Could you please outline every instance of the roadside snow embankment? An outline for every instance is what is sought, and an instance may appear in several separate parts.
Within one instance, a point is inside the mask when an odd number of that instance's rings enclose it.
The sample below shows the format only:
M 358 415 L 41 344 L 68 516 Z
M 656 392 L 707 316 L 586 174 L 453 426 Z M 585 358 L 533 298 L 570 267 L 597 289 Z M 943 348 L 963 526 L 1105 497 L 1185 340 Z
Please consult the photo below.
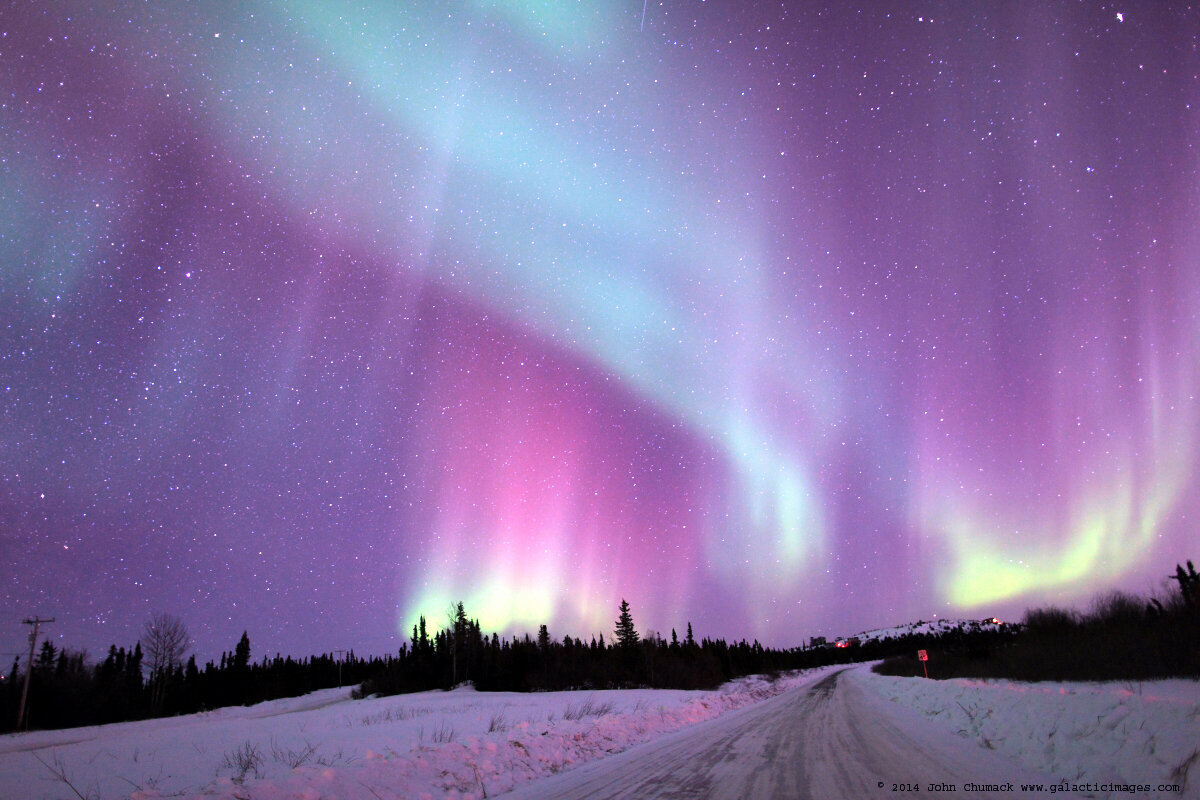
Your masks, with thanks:
M 757 677 L 732 682 L 715 691 L 635 690 L 534 693 L 482 693 L 469 688 L 351 701 L 348 689 L 328 690 L 303 697 L 193 715 L 103 726 L 0 736 L 0 800 L 63 800 L 80 796 L 96 800 L 148 800 L 183 797 L 259 800 L 304 799 L 374 800 L 383 797 L 482 799 L 542 777 L 768 698 L 813 678 L 813 673 L 770 681 Z
M 548 712 L 540 722 L 519 722 L 502 731 L 481 732 L 438 744 L 420 743 L 407 752 L 368 750 L 362 760 L 342 768 L 300 767 L 279 780 L 247 781 L 239 786 L 224 777 L 197 796 L 249 800 L 311 800 L 328 797 L 369 800 L 392 795 L 400 788 L 409 797 L 473 800 L 506 792 L 521 784 L 630 747 L 658 735 L 700 722 L 777 694 L 796 684 L 795 677 L 772 682 L 752 677 L 732 683 L 715 692 L 573 692 L 532 695 Z M 480 710 L 493 705 L 488 695 L 469 692 Z M 156 792 L 135 793 L 134 800 L 149 800 L 160 797 Z M 439 722 L 443 731 L 447 725 L 470 722 L 465 718 Z M 614 710 L 614 701 L 619 697 L 623 710 Z
M 1171 784 L 1182 786 L 1183 796 L 1193 796 L 1200 784 L 1200 683 L 1186 680 L 1098 683 L 1024 683 L 996 680 L 955 679 L 940 681 L 882 676 L 861 669 L 862 683 L 879 695 L 986 747 L 1003 753 L 1025 765 L 1070 783 Z

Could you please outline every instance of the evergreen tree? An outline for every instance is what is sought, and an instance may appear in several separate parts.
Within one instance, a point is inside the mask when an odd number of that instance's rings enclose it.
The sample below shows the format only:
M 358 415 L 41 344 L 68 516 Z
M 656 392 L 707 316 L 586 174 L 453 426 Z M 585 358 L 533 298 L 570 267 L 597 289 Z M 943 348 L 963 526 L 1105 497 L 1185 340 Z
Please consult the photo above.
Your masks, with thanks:
M 126 719 L 139 719 L 144 713 L 145 707 L 143 691 L 144 687 L 142 669 L 143 654 L 139 640 L 127 654 L 122 647 L 118 652 L 117 667 L 122 676 L 123 689 L 122 694 L 128 706 Z
M 1187 568 L 1186 572 L 1183 565 L 1177 565 L 1176 574 L 1171 578 L 1178 582 L 1180 594 L 1185 603 L 1195 603 L 1200 602 L 1200 575 L 1196 572 L 1192 560 L 1186 562 Z
M 42 647 L 40 648 L 36 662 L 35 669 L 38 672 L 50 673 L 53 670 L 58 654 L 56 647 L 48 639 L 43 641 Z
M 244 631 L 234 651 L 233 668 L 240 672 L 244 671 L 248 668 L 250 659 L 250 645 L 248 637 L 248 633 Z
M 448 620 L 451 628 L 446 632 L 447 643 L 451 657 L 451 686 L 457 685 L 460 665 L 459 657 L 464 651 L 466 643 L 467 618 L 465 612 L 464 604 L 460 601 L 451 604 L 448 614 Z
M 615 635 L 618 647 L 631 648 L 637 645 L 639 641 L 639 636 L 630 613 L 628 601 L 622 599 L 619 609 L 619 615 L 616 622 Z
M 225 696 L 224 703 L 248 704 L 252 702 L 251 691 L 251 669 L 250 660 L 251 652 L 248 634 L 245 630 L 236 645 L 234 652 L 225 659 L 227 671 L 222 681 L 225 687 Z

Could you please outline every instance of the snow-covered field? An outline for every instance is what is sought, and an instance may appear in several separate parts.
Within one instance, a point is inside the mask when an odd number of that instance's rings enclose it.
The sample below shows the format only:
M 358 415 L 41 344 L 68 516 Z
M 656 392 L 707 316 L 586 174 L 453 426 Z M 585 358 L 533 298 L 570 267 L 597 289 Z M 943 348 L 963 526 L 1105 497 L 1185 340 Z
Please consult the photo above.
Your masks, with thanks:
M 1070 784 L 1126 784 L 1152 787 L 1134 796 L 1200 797 L 1200 682 L 1184 680 L 1090 683 L 1023 683 L 958 679 L 942 681 L 881 676 L 861 670 L 854 674 L 873 694 L 1038 771 Z M 1129 797 L 1131 792 L 1094 790 L 1094 797 Z M 1179 785 L 1180 792 L 1157 793 L 1158 785 Z
M 354 701 L 349 689 L 320 691 L 303 697 L 174 718 L 0 737 L 0 797 L 13 800 L 37 800 L 183 797 L 275 799 L 333 797 L 350 800 L 402 797 L 490 798 L 515 786 L 630 747 L 660 735 L 777 694 L 813 675 L 770 681 L 759 678 L 741 679 L 712 692 L 659 690 L 587 691 L 524 694 L 477 692 L 469 688 Z
M 378 798 L 492 798 L 529 782 L 611 754 L 670 739 L 667 735 L 803 685 L 805 698 L 833 667 L 771 681 L 743 678 L 713 692 L 634 690 L 521 694 L 476 692 L 470 689 L 353 701 L 347 689 L 318 692 L 304 697 L 169 719 L 0 737 L 0 798 L 27 800 L 194 797 L 252 800 L 374 800 Z M 994 750 L 1037 773 L 1071 784 L 1131 784 L 1151 787 L 1145 792 L 1093 789 L 1083 793 L 1095 797 L 1200 797 L 1200 683 L 1189 681 L 1094 684 L 1021 684 L 999 681 L 935 681 L 877 676 L 862 664 L 843 674 L 843 684 L 860 688 L 829 707 L 871 737 L 890 730 L 944 745 L 929 752 L 950 752 L 952 743 Z M 754 712 L 749 709 L 693 730 L 699 736 L 719 735 L 726 722 Z M 816 720 L 797 729 L 822 736 Z M 1179 791 L 1160 791 L 1159 785 L 1178 785 Z

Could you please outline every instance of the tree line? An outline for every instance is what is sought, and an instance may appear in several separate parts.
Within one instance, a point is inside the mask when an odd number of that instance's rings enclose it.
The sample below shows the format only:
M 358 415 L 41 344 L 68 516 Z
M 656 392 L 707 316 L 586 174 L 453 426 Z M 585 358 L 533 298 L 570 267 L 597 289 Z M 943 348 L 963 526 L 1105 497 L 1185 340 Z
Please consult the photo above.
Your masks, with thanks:
M 756 640 L 695 639 L 690 621 L 681 640 L 674 628 L 669 638 L 653 633 L 639 635 L 628 603 L 622 599 L 611 643 L 602 634 L 587 641 L 567 635 L 556 641 L 543 624 L 536 635 L 503 639 L 494 633 L 484 637 L 477 620 L 469 619 L 461 602 L 451 607 L 446 627 L 430 636 L 424 616 L 413 627 L 411 641 L 402 647 L 398 655 L 384 663 L 369 665 L 370 674 L 355 693 L 360 697 L 450 688 L 465 680 L 484 691 L 544 691 L 633 688 L 710 689 L 737 677 L 885 658 L 941 643 L 983 652 L 1011 640 L 1014 628 L 970 623 L 961 628 L 933 633 L 912 633 L 852 643 L 844 647 L 821 646 L 780 649 L 765 647 Z
M 913 676 L 927 674 L 934 678 L 998 678 L 1026 681 L 1134 681 L 1170 678 L 1200 678 L 1200 576 L 1191 560 L 1167 577 L 1176 584 L 1165 596 L 1143 597 L 1113 590 L 1096 596 L 1085 612 L 1052 606 L 1027 610 L 1020 626 L 1020 635 L 995 647 L 974 648 L 946 640 L 929 650 L 929 662 L 923 666 L 909 653 L 900 653 L 874 668 L 883 674 Z
M 690 622 L 682 641 L 674 629 L 669 640 L 652 634 L 642 638 L 636 629 L 628 603 L 623 599 L 610 643 L 601 634 L 586 641 L 568 635 L 556 640 L 544 624 L 536 634 L 503 639 L 498 634 L 484 635 L 477 620 L 469 618 L 462 603 L 452 606 L 446 626 L 431 635 L 423 615 L 413 627 L 411 641 L 402 646 L 397 656 L 375 667 L 359 689 L 359 697 L 449 688 L 467 680 L 483 691 L 539 691 L 578 688 L 618 688 L 638 686 L 654 688 L 711 688 L 730 678 L 751 673 L 791 668 L 795 660 L 793 651 L 770 649 L 744 640 L 731 645 L 722 640 L 695 640 Z
M 395 654 L 364 658 L 353 653 L 252 659 L 249 636 L 245 631 L 233 649 L 200 667 L 193 656 L 184 660 L 189 642 L 186 627 L 175 616 L 157 615 L 145 624 L 142 637 L 131 647 L 112 646 L 98 664 L 89 664 L 85 653 L 43 642 L 33 664 L 25 728 L 61 728 L 190 713 L 233 705 L 246 705 L 343 685 L 354 685 L 356 697 L 452 688 L 467 681 L 484 691 L 533 691 L 629 687 L 709 689 L 736 677 L 887 657 L 950 638 L 986 649 L 1010 634 L 977 628 L 940 635 L 911 635 L 842 648 L 768 648 L 756 641 L 695 638 L 689 621 L 681 638 L 673 628 L 668 637 L 638 631 L 629 604 L 622 599 L 610 641 L 601 634 L 585 640 L 567 635 L 557 640 L 543 623 L 536 633 L 507 638 L 483 632 L 477 619 L 470 618 L 462 602 L 451 605 L 443 628 L 434 632 L 423 615 L 413 627 L 411 637 Z M 0 687 L 0 730 L 14 730 L 25 672 L 17 660 Z
M 1023 625 L 997 626 L 972 625 L 947 632 L 914 634 L 852 643 L 848 647 L 768 648 L 756 641 L 695 638 L 689 621 L 681 638 L 673 628 L 669 637 L 638 632 L 629 603 L 621 602 L 609 642 L 602 634 L 585 640 L 567 635 L 557 640 L 543 624 L 536 633 L 507 638 L 485 633 L 460 602 L 450 606 L 443 628 L 433 632 L 423 615 L 413 627 L 410 639 L 393 654 L 362 659 L 354 653 L 252 659 L 248 633 L 217 660 L 198 666 L 194 655 L 184 660 L 190 642 L 185 624 L 171 615 L 154 615 L 132 647 L 111 646 L 100 663 L 90 663 L 85 653 L 44 641 L 30 666 L 15 659 L 0 684 L 0 731 L 14 731 L 26 676 L 31 684 L 24 728 L 60 728 L 188 713 L 293 696 L 341 685 L 356 685 L 356 697 L 451 688 L 469 680 L 478 690 L 529 691 L 632 687 L 709 689 L 738 676 L 867 660 L 890 659 L 879 670 L 895 674 L 924 674 L 916 650 L 928 649 L 930 676 L 970 675 L 1026 679 L 1136 679 L 1200 675 L 1200 578 L 1190 560 L 1171 576 L 1178 589 L 1164 598 L 1145 599 L 1113 592 L 1099 597 L 1088 614 L 1055 608 L 1030 610 Z
M 51 729 L 134 720 L 198 712 L 231 705 L 247 705 L 271 699 L 298 696 L 315 690 L 359 683 L 366 677 L 366 662 L 351 651 L 340 657 L 326 653 L 300 659 L 278 656 L 252 662 L 249 638 L 245 631 L 233 650 L 222 653 L 220 659 L 198 666 L 194 655 L 183 661 L 182 656 L 186 649 L 186 630 L 175 618 L 167 618 L 185 636 L 185 648 L 162 652 L 161 641 L 145 634 L 131 647 L 111 646 L 100 663 L 90 664 L 85 653 L 43 641 L 33 661 L 24 729 Z M 16 658 L 0 686 L 0 731 L 14 731 L 27 671 Z

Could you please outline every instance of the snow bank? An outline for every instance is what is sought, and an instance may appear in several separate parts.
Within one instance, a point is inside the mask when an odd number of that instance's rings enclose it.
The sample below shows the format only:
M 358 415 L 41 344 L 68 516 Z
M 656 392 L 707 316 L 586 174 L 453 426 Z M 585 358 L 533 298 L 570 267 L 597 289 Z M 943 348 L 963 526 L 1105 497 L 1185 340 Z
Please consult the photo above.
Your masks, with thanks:
M 1182 680 L 1112 683 L 1020 683 L 1007 681 L 958 679 L 941 681 L 881 676 L 859 668 L 853 677 L 879 696 L 938 723 L 986 748 L 997 750 L 1031 768 L 1071 783 L 1172 784 L 1182 786 L 1182 797 L 1200 797 L 1200 682 Z M 1121 791 L 1112 796 L 1129 796 Z
M 474 798 L 491 797 L 523 783 L 632 746 L 663 734 L 775 695 L 804 680 L 795 676 L 772 682 L 759 678 L 742 679 L 710 692 L 663 690 L 585 691 L 526 694 L 482 693 L 467 689 L 352 701 L 347 690 L 330 690 L 303 697 L 176 718 L 0 737 L 0 798 L 76 798 L 67 781 L 87 798 L 150 800 L 175 796 L 248 800 L 375 800 L 382 797 Z

